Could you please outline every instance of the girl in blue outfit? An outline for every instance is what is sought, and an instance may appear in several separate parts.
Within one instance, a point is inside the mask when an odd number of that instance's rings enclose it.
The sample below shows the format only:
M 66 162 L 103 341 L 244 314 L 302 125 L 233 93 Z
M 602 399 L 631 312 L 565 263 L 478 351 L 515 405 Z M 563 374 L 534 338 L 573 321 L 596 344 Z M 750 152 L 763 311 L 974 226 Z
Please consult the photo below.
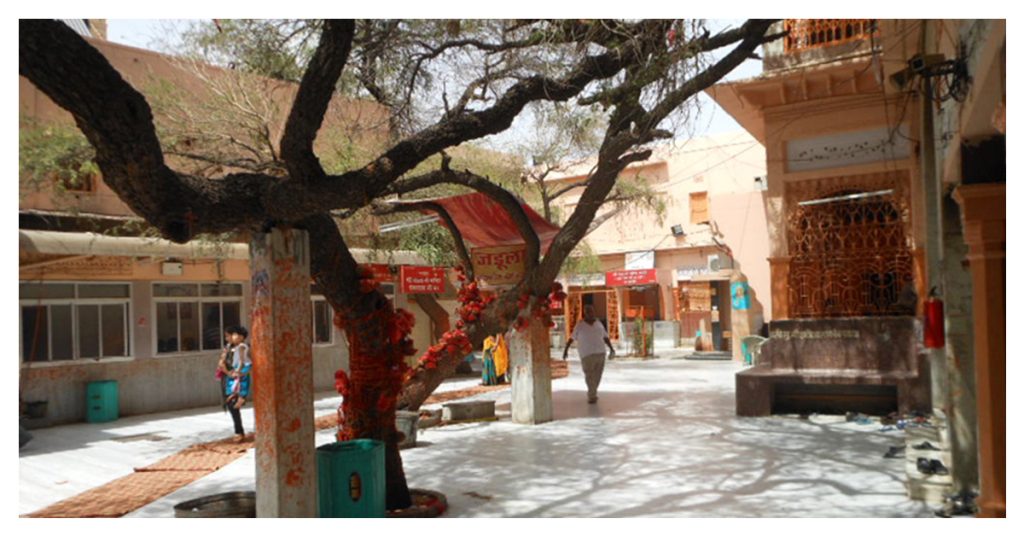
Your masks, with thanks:
M 231 415 L 234 425 L 234 431 L 239 441 L 244 437 L 244 430 L 241 420 L 240 409 L 245 403 L 250 394 L 250 386 L 252 362 L 248 346 L 245 342 L 248 332 L 244 327 L 236 326 L 227 330 L 229 344 L 222 353 L 218 368 L 226 377 L 225 388 L 225 406 Z

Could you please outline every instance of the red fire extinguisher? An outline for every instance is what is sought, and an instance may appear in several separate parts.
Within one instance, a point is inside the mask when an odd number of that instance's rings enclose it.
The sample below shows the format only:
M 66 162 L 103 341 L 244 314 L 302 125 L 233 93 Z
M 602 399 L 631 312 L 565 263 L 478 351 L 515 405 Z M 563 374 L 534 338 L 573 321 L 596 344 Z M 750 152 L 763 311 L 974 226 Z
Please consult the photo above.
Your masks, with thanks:
M 926 348 L 943 348 L 945 343 L 944 330 L 944 308 L 942 300 L 938 298 L 935 287 L 933 287 L 925 303 L 924 311 L 925 315 L 924 322 L 924 344 Z

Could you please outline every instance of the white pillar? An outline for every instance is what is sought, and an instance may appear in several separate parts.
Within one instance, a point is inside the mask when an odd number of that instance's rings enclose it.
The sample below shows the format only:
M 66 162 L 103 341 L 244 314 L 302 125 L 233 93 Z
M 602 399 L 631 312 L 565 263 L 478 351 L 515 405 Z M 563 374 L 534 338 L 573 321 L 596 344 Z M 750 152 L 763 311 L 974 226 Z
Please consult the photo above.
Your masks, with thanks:
M 510 367 L 512 382 L 512 421 L 521 424 L 539 424 L 552 420 L 552 400 L 550 354 L 550 339 L 549 330 L 538 318 L 531 318 L 528 328 L 516 333 L 509 339 Z

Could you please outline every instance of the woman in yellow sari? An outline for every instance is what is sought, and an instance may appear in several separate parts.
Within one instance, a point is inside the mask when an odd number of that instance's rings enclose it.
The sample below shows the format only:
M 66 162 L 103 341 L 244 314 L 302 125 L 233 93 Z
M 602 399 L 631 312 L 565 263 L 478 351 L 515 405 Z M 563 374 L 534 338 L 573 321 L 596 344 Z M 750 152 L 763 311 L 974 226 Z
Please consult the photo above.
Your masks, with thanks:
M 494 352 L 495 372 L 498 379 L 499 383 L 504 383 L 506 374 L 508 369 L 509 355 L 507 342 L 502 334 L 498 334 L 496 337 L 496 346 Z

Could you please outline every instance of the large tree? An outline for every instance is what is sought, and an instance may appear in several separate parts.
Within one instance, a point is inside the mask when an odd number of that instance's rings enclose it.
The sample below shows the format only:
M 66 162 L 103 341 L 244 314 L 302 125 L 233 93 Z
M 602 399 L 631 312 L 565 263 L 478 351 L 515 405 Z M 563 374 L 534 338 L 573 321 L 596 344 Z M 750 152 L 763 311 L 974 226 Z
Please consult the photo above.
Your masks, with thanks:
M 210 180 L 173 169 L 166 162 L 148 102 L 89 44 L 61 22 L 22 19 L 19 30 L 19 71 L 71 115 L 94 149 L 103 179 L 128 206 L 172 241 L 185 243 L 200 233 L 264 230 L 274 226 L 295 226 L 310 232 L 313 276 L 347 332 L 352 372 L 348 379 L 343 436 L 385 440 L 389 508 L 408 506 L 409 498 L 394 429 L 395 398 L 407 379 L 399 404 L 415 407 L 453 369 L 457 360 L 449 354 L 402 377 L 399 365 L 410 352 L 407 316 L 396 312 L 385 296 L 373 288 L 351 254 L 332 214 L 353 214 L 387 197 L 404 196 L 443 183 L 482 191 L 504 207 L 517 224 L 526 245 L 526 276 L 465 330 L 464 336 L 474 342 L 520 316 L 521 296 L 535 302 L 547 296 L 563 262 L 585 234 L 625 166 L 650 157 L 649 143 L 673 135 L 663 127 L 681 105 L 755 53 L 772 21 L 757 20 L 711 35 L 699 25 L 669 20 L 539 20 L 446 22 L 442 32 L 421 22 L 328 20 L 314 25 L 321 33 L 301 69 L 298 90 L 274 153 L 282 166 L 273 173 L 243 170 Z M 470 170 L 452 168 L 446 159 L 434 170 L 410 175 L 422 162 L 446 149 L 507 130 L 528 104 L 542 102 L 602 107 L 607 121 L 595 164 L 578 203 L 545 254 L 513 194 Z M 433 82 L 436 112 L 431 120 L 396 123 L 394 140 L 378 154 L 339 173 L 327 173 L 313 147 L 329 104 L 346 74 L 377 98 L 405 113 L 409 95 L 417 93 L 432 62 L 440 65 Z M 707 61 L 707 53 L 728 46 L 734 47 L 715 61 Z

